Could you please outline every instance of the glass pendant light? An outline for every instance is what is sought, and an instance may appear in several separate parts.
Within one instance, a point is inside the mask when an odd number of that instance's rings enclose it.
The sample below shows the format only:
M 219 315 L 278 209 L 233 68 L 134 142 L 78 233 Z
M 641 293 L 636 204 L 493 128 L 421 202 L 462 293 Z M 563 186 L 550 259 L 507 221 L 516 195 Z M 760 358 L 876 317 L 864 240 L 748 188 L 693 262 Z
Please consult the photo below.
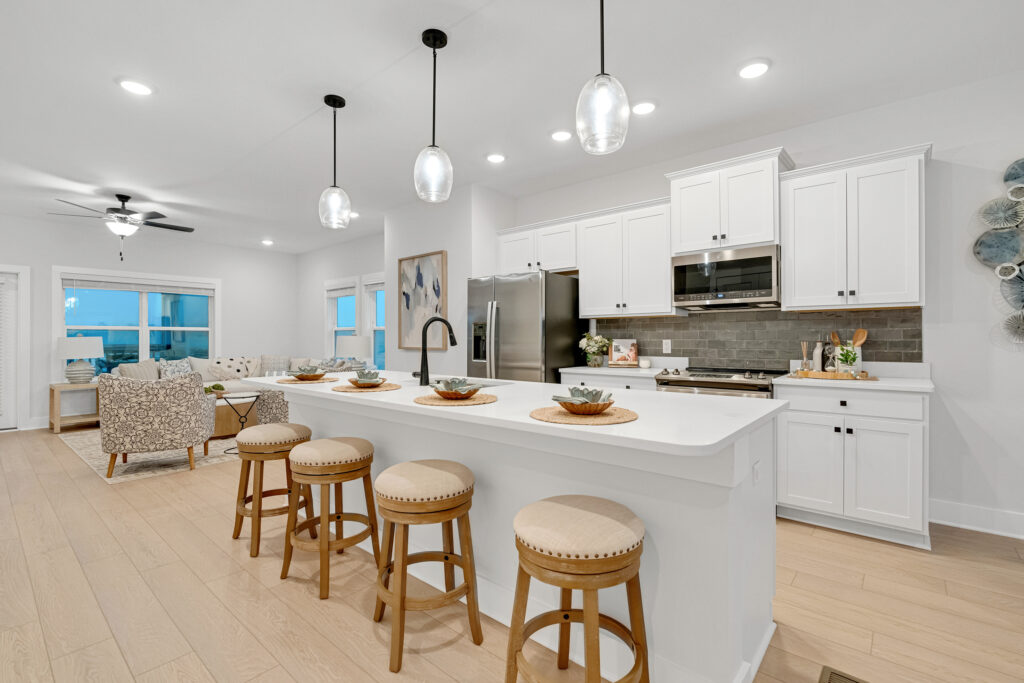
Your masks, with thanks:
M 348 226 L 351 216 L 351 202 L 347 193 L 337 185 L 336 171 L 337 167 L 336 120 L 337 110 L 345 106 L 346 102 L 344 98 L 337 95 L 329 94 L 324 97 L 324 103 L 331 107 L 333 111 L 333 134 L 332 139 L 333 169 L 334 173 L 332 186 L 324 190 L 319 201 L 319 214 L 321 223 L 325 228 L 334 229 L 342 229 Z
M 432 137 L 431 144 L 423 149 L 417 157 L 414 168 L 414 184 L 418 197 L 426 202 L 439 203 L 449 199 L 453 183 L 453 169 L 452 164 L 446 152 L 436 145 L 436 98 L 437 50 L 447 46 L 447 35 L 439 29 L 426 29 L 422 35 L 422 42 L 433 51 L 433 96 L 432 119 Z
M 604 37 L 604 0 L 600 0 L 600 54 L 601 68 L 600 73 L 586 83 L 581 91 L 577 104 L 576 115 L 576 125 L 578 137 L 585 152 L 595 155 L 609 154 L 621 148 L 627 135 L 630 113 L 629 103 L 625 90 L 618 80 L 605 72 Z

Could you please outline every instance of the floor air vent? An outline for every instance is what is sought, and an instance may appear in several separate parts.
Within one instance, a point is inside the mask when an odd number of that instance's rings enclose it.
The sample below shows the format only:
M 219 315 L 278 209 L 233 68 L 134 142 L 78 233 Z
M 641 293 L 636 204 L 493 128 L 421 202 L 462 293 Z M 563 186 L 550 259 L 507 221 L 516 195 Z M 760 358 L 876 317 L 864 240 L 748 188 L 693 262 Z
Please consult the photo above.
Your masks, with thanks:
M 843 673 L 826 666 L 822 670 L 818 683 L 866 683 L 865 681 Z

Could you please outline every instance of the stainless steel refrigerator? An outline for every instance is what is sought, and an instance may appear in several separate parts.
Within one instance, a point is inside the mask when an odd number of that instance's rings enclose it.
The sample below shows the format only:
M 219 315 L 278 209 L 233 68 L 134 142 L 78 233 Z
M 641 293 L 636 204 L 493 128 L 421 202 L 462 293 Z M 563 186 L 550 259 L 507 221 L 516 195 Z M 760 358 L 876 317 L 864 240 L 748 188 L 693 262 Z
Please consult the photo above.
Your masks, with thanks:
M 574 277 L 541 271 L 470 279 L 468 283 L 468 340 L 467 375 L 473 377 L 559 383 L 558 369 L 577 365 L 578 342 L 585 324 L 578 317 L 578 280 Z

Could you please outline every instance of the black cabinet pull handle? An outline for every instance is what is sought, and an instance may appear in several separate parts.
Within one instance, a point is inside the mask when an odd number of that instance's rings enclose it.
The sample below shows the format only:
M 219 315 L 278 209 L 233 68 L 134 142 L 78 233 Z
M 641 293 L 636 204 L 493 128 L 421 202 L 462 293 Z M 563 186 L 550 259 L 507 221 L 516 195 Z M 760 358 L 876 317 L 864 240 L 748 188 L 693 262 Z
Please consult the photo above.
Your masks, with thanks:
M 845 400 L 840 400 L 840 406 L 844 407 L 847 406 L 847 401 Z
M 839 290 L 837 293 L 838 296 L 844 296 L 845 294 L 846 293 L 842 290 Z
M 718 239 L 718 238 L 717 234 L 712 236 L 712 240 L 717 241 Z
M 627 384 L 625 387 L 626 389 L 630 389 L 630 385 Z
M 621 304 L 620 303 L 616 303 L 616 308 L 620 308 L 621 306 Z
M 841 433 L 842 430 L 841 429 L 839 426 L 835 426 L 833 430 L 837 433 Z
M 852 428 L 846 428 L 846 433 L 850 435 L 852 435 L 854 432 Z
M 849 290 L 849 295 L 852 296 L 856 295 L 856 290 Z
M 720 239 L 722 240 L 726 239 L 726 234 L 720 234 Z
M 622 307 L 624 308 L 628 305 L 626 303 L 622 303 Z
M 528 267 L 532 267 L 532 262 L 528 262 Z
M 539 260 L 537 263 L 538 268 L 540 265 L 541 267 L 541 263 Z
M 581 386 L 585 386 L 585 382 L 581 381 L 580 384 Z

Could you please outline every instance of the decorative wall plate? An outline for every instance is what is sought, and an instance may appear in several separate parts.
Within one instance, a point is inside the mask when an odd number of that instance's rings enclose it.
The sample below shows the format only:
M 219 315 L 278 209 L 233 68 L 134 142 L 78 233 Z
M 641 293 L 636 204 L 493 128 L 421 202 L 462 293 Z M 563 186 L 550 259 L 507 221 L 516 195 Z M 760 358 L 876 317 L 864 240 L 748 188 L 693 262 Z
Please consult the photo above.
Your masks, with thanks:
M 1003 324 L 1003 329 L 1012 341 L 1019 344 L 1024 344 L 1024 312 L 1016 312 L 1007 317 Z
M 1008 166 L 1004 174 L 1003 182 L 1008 186 L 1013 184 L 1024 183 L 1024 158 L 1017 160 Z
M 990 226 L 997 229 L 1014 227 L 1024 221 L 1024 203 L 1013 201 L 1006 197 L 999 197 L 984 204 L 980 210 L 981 218 Z
M 1018 272 L 1014 277 L 1003 280 L 1000 284 L 1000 291 L 1005 300 L 1010 306 L 1019 311 L 1024 310 L 1024 273 Z
M 987 231 L 978 238 L 973 248 L 973 253 L 980 262 L 991 268 L 1006 263 L 1018 263 L 1024 260 L 1024 236 L 1018 228 L 1009 229 L 995 229 Z
M 1013 263 L 1004 263 L 995 267 L 994 271 L 998 278 L 1002 280 L 1008 280 L 1013 278 L 1020 273 L 1020 267 Z

